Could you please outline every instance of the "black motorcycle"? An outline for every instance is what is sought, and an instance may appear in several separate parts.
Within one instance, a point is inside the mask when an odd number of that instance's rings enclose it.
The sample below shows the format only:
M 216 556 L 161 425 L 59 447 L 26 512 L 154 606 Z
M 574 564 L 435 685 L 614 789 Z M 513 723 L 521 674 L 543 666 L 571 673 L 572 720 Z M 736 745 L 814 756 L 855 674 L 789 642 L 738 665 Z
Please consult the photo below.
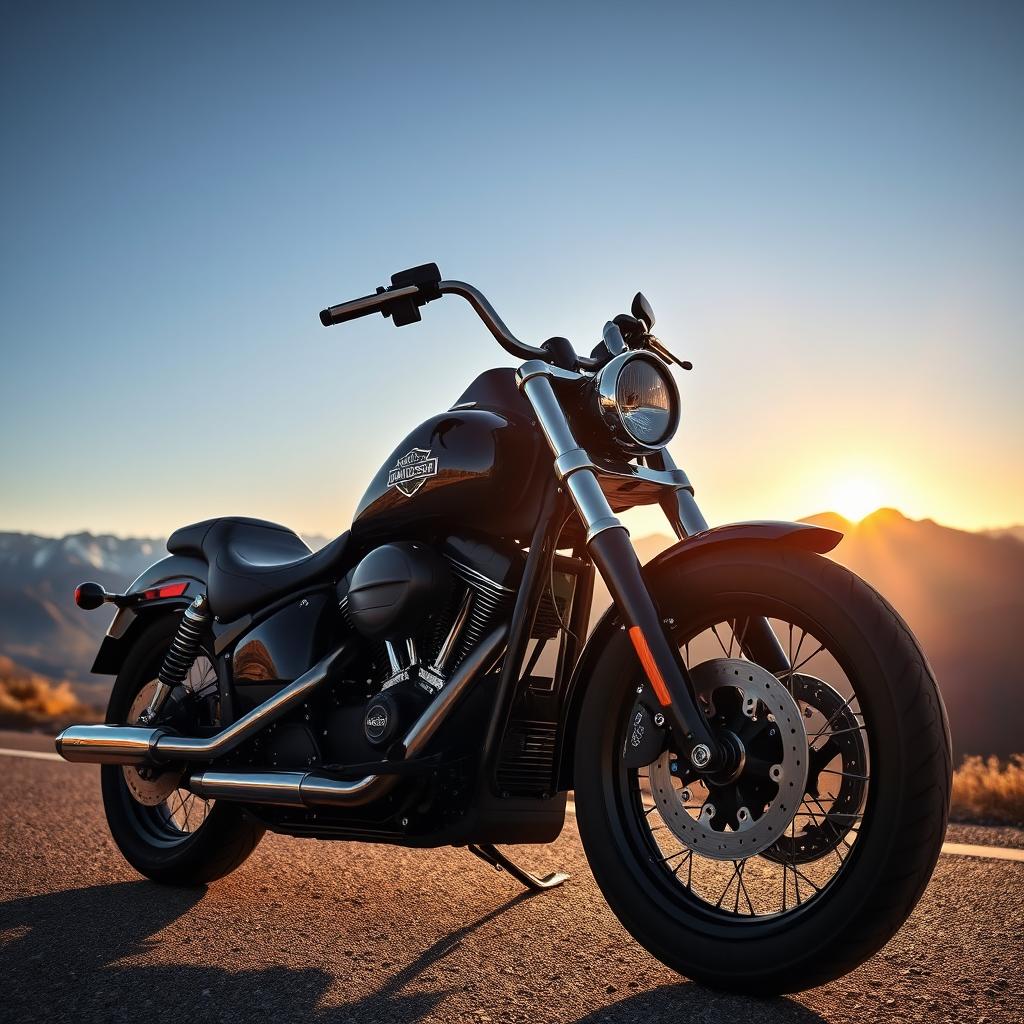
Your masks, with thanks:
M 939 854 L 948 814 L 952 755 L 944 708 L 930 668 L 907 624 L 871 587 L 824 555 L 842 535 L 804 523 L 750 522 L 709 529 L 666 446 L 679 426 L 680 402 L 670 365 L 690 369 L 653 336 L 654 314 L 643 294 L 610 323 L 589 357 L 558 336 L 535 348 L 514 338 L 482 293 L 428 265 L 395 274 L 387 288 L 321 312 L 325 327 L 379 312 L 400 327 L 421 320 L 421 306 L 446 294 L 466 298 L 500 345 L 523 365 L 483 372 L 452 406 L 411 431 L 371 482 L 348 532 L 314 553 L 286 527 L 245 517 L 208 520 L 175 531 L 164 557 L 119 595 L 85 582 L 75 592 L 79 607 L 117 606 L 92 671 L 116 676 L 104 725 L 70 726 L 55 740 L 68 761 L 101 763 L 103 804 L 114 839 L 129 862 L 146 877 L 173 884 L 207 883 L 239 867 L 265 833 L 429 847 L 461 846 L 535 890 L 559 885 L 566 875 L 533 876 L 494 845 L 550 843 L 561 833 L 571 789 L 583 844 L 598 885 L 623 925 L 657 958 L 685 975 L 719 988 L 769 993 L 816 986 L 856 967 L 895 934 L 922 894 Z M 679 541 L 642 568 L 617 512 L 657 502 Z M 595 572 L 609 588 L 612 606 L 590 627 Z

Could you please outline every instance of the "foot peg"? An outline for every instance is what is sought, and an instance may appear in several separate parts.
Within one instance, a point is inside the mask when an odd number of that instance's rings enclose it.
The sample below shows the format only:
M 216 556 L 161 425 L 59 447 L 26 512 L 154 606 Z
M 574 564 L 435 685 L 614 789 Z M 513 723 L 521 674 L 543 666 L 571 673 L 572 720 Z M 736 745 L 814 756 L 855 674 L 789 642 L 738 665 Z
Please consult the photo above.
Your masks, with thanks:
M 541 878 L 517 865 L 491 844 L 469 844 L 467 848 L 469 852 L 492 866 L 499 871 L 505 871 L 527 888 L 537 892 L 554 888 L 565 882 L 570 876 L 563 872 L 553 872 Z

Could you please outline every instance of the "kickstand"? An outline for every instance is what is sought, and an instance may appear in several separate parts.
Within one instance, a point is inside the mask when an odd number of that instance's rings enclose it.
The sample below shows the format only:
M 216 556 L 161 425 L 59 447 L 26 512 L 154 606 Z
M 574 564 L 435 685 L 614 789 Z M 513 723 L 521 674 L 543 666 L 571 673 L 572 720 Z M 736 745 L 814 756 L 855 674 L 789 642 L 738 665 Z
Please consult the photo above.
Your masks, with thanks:
M 536 891 L 542 891 L 554 888 L 565 882 L 570 876 L 563 872 L 554 872 L 542 877 L 535 875 L 516 864 L 491 844 L 468 844 L 467 850 L 499 871 L 504 870 L 527 888 Z

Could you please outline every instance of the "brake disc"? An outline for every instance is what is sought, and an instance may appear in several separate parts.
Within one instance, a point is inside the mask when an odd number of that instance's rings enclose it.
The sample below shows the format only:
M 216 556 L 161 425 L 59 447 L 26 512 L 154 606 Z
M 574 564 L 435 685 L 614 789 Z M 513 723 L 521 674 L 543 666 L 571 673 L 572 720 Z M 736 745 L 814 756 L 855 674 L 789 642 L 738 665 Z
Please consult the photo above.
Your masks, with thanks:
M 182 769 L 160 771 L 150 766 L 132 766 L 124 765 L 122 769 L 125 781 L 135 801 L 147 806 L 156 806 L 164 803 L 179 786 L 182 774 Z M 133 702 L 129 711 L 128 721 L 134 723 L 138 721 L 143 711 L 148 707 L 157 686 L 157 680 L 152 680 L 141 689 Z
M 684 845 L 706 857 L 721 860 L 741 859 L 757 854 L 776 843 L 792 822 L 805 792 L 808 766 L 807 739 L 800 708 L 783 683 L 763 667 L 742 659 L 716 659 L 702 663 L 691 671 L 694 688 L 718 737 L 738 751 L 737 764 L 728 778 L 699 776 L 691 769 L 685 769 L 669 750 L 649 767 L 652 796 L 667 827 Z M 696 809 L 689 786 L 699 779 L 708 787 L 708 798 Z
M 868 762 L 863 729 L 842 695 L 826 682 L 810 675 L 796 674 L 792 680 L 792 693 L 797 702 L 818 712 L 829 726 L 827 741 L 808 751 L 808 769 L 805 792 L 814 813 L 795 835 L 784 835 L 762 855 L 777 863 L 800 864 L 816 860 L 836 848 L 858 821 L 866 793 L 868 778 Z M 836 793 L 823 796 L 821 790 L 821 775 L 836 758 L 840 758 L 840 771 L 828 770 L 840 779 Z M 822 800 L 830 802 L 826 808 Z

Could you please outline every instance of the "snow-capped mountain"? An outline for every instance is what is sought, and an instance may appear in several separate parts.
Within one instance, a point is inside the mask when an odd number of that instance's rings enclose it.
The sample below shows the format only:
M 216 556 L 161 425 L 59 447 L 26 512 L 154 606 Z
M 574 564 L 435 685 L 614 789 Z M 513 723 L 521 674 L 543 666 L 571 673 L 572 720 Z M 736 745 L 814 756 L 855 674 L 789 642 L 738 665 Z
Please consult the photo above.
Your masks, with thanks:
M 73 589 L 84 580 L 96 581 L 111 591 L 124 590 L 144 569 L 167 554 L 163 538 L 122 538 L 107 534 L 74 533 L 55 539 L 32 534 L 0 532 L 0 652 L 27 668 L 57 679 L 103 686 L 104 680 L 89 675 L 95 652 L 113 614 L 111 608 L 84 613 L 73 604 Z M 316 550 L 326 539 L 316 536 L 304 538 Z

